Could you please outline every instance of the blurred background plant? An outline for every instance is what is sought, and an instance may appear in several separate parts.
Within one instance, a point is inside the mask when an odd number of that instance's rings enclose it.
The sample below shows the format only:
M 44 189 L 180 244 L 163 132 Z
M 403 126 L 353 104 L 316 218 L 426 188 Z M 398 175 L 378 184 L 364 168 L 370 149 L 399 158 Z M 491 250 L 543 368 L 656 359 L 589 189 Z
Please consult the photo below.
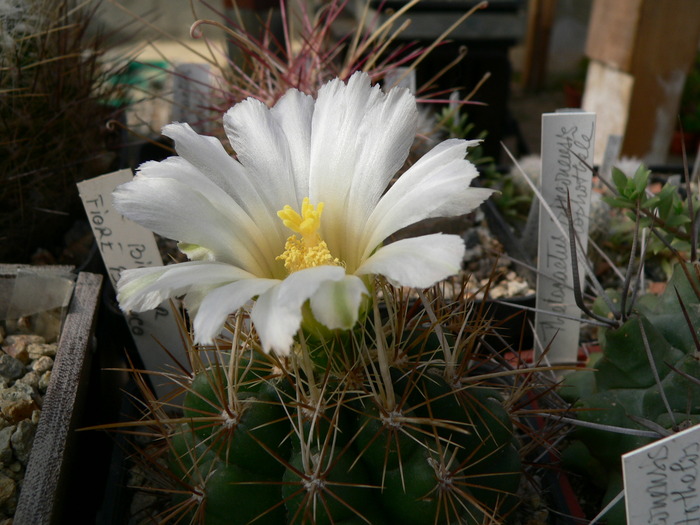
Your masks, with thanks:
M 645 259 L 645 269 L 662 281 L 668 280 L 673 273 L 673 267 L 678 258 L 677 251 L 685 260 L 690 256 L 693 244 L 698 242 L 692 238 L 696 233 L 695 216 L 700 208 L 700 199 L 695 182 L 685 185 L 675 184 L 668 180 L 663 183 L 653 184 L 652 172 L 640 163 L 634 173 L 627 174 L 618 168 L 612 168 L 612 179 L 615 195 L 604 197 L 605 202 L 615 211 L 620 220 L 616 222 L 610 242 L 619 252 L 628 254 L 633 244 L 637 229 L 648 232 L 643 241 L 646 250 Z M 657 191 L 652 191 L 655 185 Z M 650 267 L 656 265 L 656 270 Z
M 116 156 L 113 149 L 119 135 L 109 131 L 105 124 L 120 110 L 110 103 L 118 96 L 119 87 L 109 80 L 118 66 L 104 64 L 102 60 L 104 50 L 102 37 L 92 21 L 98 2 L 90 0 L 29 0 L 25 1 L 1 0 L 0 5 L 0 210 L 0 262 L 28 262 L 38 248 L 50 250 L 52 258 L 58 258 L 65 243 L 63 235 L 77 218 L 83 215 L 75 182 L 107 172 L 114 166 Z
M 399 20 L 421 1 L 412 0 L 383 17 L 369 8 L 370 2 L 353 3 L 348 0 L 332 0 L 325 2 L 298 0 L 258 2 L 224 2 L 224 9 L 218 8 L 203 0 L 192 0 L 191 5 L 194 21 L 190 33 L 198 45 L 187 39 L 180 39 L 148 21 L 148 16 L 134 12 L 115 0 L 109 2 L 133 19 L 140 21 L 165 40 L 174 42 L 191 56 L 196 57 L 198 73 L 192 75 L 178 70 L 177 65 L 159 52 L 157 43 L 152 44 L 162 61 L 144 61 L 144 66 L 167 71 L 175 82 L 190 82 L 190 89 L 207 91 L 207 96 L 201 102 L 187 109 L 192 117 L 186 120 L 209 133 L 220 133 L 220 126 L 207 126 L 233 105 L 248 97 L 254 97 L 272 106 L 287 89 L 294 88 L 314 96 L 319 87 L 332 78 L 348 79 L 355 71 L 362 70 L 369 74 L 374 83 L 410 85 L 414 70 L 435 48 L 444 44 L 449 37 L 449 30 L 429 44 L 405 43 L 398 38 L 408 25 Z M 418 102 L 447 102 L 451 89 L 438 88 L 436 83 L 449 67 L 418 87 L 413 83 Z M 430 142 L 437 120 L 426 112 L 418 134 L 418 149 L 421 141 Z M 482 2 L 455 19 L 453 27 L 457 27 L 486 3 Z M 178 112 L 179 103 L 166 88 L 160 96 Z M 151 129 L 141 134 L 158 137 L 160 129 Z M 460 53 L 454 63 L 463 59 L 466 53 Z M 222 134 L 220 138 L 227 148 L 229 143 Z M 142 91 L 144 97 L 153 97 L 153 93 Z

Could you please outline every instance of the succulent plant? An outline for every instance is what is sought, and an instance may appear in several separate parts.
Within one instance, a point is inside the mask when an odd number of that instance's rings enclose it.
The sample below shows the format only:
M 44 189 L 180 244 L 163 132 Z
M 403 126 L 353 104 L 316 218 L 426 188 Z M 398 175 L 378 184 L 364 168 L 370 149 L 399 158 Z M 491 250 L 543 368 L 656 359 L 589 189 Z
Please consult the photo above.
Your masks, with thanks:
M 608 326 L 599 330 L 599 340 L 602 352 L 593 356 L 585 369 L 567 375 L 560 391 L 562 397 L 572 403 L 580 424 L 571 435 L 572 442 L 563 454 L 563 465 L 585 476 L 605 491 L 604 503 L 610 501 L 622 490 L 621 455 L 655 440 L 700 422 L 700 272 L 696 251 L 697 197 L 690 193 L 686 199 L 681 198 L 677 188 L 667 184 L 656 196 L 647 194 L 648 170 L 641 165 L 633 177 L 628 178 L 619 170 L 613 170 L 615 197 L 606 199 L 611 205 L 628 210 L 635 225 L 628 271 L 622 289 L 610 289 L 596 299 L 589 314 Z M 641 226 L 647 226 L 655 236 L 654 242 L 664 247 L 667 258 L 677 260 L 670 268 L 672 273 L 661 295 L 641 294 L 637 291 L 641 268 L 635 269 L 633 264 Z M 619 502 L 605 515 L 609 524 L 625 524 L 624 502 Z M 690 263 L 684 256 L 690 254 Z
M 222 341 L 204 357 L 204 347 L 193 354 L 195 374 L 184 381 L 183 417 L 167 420 L 165 439 L 174 502 L 167 512 L 167 519 L 189 519 L 194 523 L 317 523 L 459 523 L 500 523 L 515 509 L 522 470 L 519 441 L 506 400 L 513 393 L 488 376 L 470 372 L 480 361 L 473 352 L 478 333 L 469 328 L 465 306 L 438 319 L 435 298 L 411 309 L 399 289 L 378 282 L 387 311 L 380 312 L 378 306 L 354 331 L 322 340 L 309 336 L 302 343 L 306 349 L 287 358 L 263 353 L 253 335 L 245 331 L 245 319 L 239 316 L 231 327 L 232 341 Z

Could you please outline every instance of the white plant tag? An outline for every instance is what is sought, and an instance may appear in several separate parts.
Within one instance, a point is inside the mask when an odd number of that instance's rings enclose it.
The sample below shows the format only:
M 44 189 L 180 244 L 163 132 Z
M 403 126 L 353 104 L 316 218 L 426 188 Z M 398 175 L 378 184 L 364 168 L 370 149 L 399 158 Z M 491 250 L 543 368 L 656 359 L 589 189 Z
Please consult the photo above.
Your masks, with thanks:
M 623 455 L 622 460 L 626 511 L 628 524 L 689 525 L 700 525 L 700 424 Z
M 574 228 L 584 250 L 587 246 L 592 182 L 592 174 L 582 160 L 592 166 L 595 124 L 595 114 L 576 110 L 568 110 L 542 115 L 542 164 L 540 189 L 544 203 L 540 202 L 538 254 L 538 275 L 536 291 L 536 308 L 553 314 L 537 312 L 535 319 L 537 338 L 543 347 L 550 346 L 547 356 L 552 364 L 574 364 L 577 359 L 580 325 L 579 321 L 580 311 L 575 302 L 573 287 L 573 275 L 567 213 L 567 191 L 570 198 Z M 579 277 L 583 287 L 585 272 L 582 262 L 586 255 L 579 252 Z
M 153 266 L 162 266 L 162 259 L 152 232 L 125 218 L 114 209 L 112 198 L 112 192 L 118 185 L 130 181 L 133 176 L 129 168 L 77 183 L 79 193 L 86 211 L 99 250 L 111 281 L 115 288 L 121 270 Z M 152 371 L 163 371 L 172 364 L 163 347 L 182 363 L 187 363 L 185 349 L 174 313 L 169 302 L 165 302 L 154 310 L 126 315 L 126 319 L 140 356 L 146 369 Z M 153 375 L 151 380 L 158 396 L 168 393 L 158 383 L 157 378 Z
M 622 143 L 622 135 L 609 135 L 608 138 L 606 147 L 601 165 L 599 169 L 599 174 L 609 180 L 610 180 L 613 164 L 619 159 Z
M 184 63 L 176 66 L 173 77 L 174 81 L 173 85 L 174 97 L 172 120 L 176 122 L 188 122 L 197 133 L 208 133 L 210 121 L 208 117 L 210 112 L 209 107 L 211 103 L 211 76 L 209 64 L 203 63 Z

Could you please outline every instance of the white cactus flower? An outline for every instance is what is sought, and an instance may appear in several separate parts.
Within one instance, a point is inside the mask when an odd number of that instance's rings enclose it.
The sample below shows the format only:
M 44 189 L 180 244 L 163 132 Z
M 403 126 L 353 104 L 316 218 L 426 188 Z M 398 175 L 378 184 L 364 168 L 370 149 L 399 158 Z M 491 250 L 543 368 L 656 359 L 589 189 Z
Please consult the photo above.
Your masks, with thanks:
M 433 234 L 382 244 L 392 233 L 425 218 L 464 215 L 490 196 L 492 190 L 468 187 L 478 172 L 465 158 L 466 149 L 477 141 L 448 140 L 436 146 L 413 165 L 387 190 L 391 179 L 403 165 L 415 136 L 417 113 L 415 99 L 407 89 L 396 88 L 385 94 L 364 73 L 355 73 L 346 84 L 337 78 L 320 88 L 317 100 L 296 90 L 289 90 L 271 109 L 255 99 L 246 99 L 224 114 L 224 127 L 237 158 L 230 157 L 217 139 L 196 134 L 187 124 L 170 124 L 162 132 L 173 139 L 178 156 L 142 165 L 134 179 L 114 190 L 115 205 L 122 214 L 161 235 L 177 240 L 190 261 L 170 266 L 124 270 L 118 284 L 118 299 L 124 311 L 153 309 L 164 300 L 182 295 L 194 321 L 195 342 L 211 344 L 229 315 L 254 300 L 250 314 L 264 350 L 288 354 L 301 323 L 303 308 L 328 329 L 351 329 L 355 324 L 372 275 L 381 274 L 396 284 L 423 289 L 459 271 L 464 248 L 460 236 Z

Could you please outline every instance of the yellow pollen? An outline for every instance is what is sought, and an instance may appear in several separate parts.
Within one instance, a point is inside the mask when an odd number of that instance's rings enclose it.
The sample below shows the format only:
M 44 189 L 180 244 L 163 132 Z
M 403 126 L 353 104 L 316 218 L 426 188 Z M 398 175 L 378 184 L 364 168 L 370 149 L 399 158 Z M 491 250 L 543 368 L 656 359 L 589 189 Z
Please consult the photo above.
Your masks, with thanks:
M 308 197 L 303 199 L 301 214 L 297 213 L 291 206 L 287 205 L 281 210 L 277 212 L 278 217 L 282 220 L 284 225 L 292 231 L 301 235 L 301 240 L 294 234 L 287 239 L 284 252 L 275 259 L 284 261 L 284 266 L 290 273 L 307 268 L 324 265 L 341 265 L 340 261 L 332 256 L 325 241 L 321 240 L 320 236 L 317 232 L 320 226 L 320 220 L 324 205 L 320 203 L 315 207 L 310 203 Z

